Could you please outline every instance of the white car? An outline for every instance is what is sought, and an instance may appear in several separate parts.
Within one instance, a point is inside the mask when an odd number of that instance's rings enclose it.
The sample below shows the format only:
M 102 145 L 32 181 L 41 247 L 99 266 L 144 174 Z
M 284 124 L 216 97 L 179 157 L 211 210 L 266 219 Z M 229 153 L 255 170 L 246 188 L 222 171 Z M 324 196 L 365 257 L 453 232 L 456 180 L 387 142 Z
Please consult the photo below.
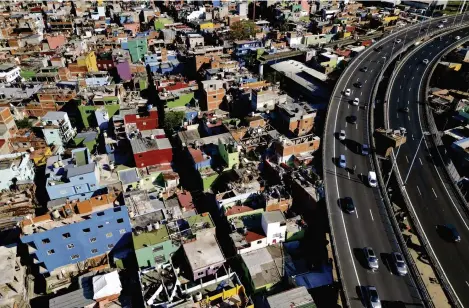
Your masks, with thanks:
M 359 104 L 359 98 L 355 98 L 352 103 L 354 104 L 352 105 L 358 106 Z
M 460 40 L 462 38 L 460 36 L 456 36 L 455 38 L 456 40 Z
M 443 24 L 439 24 L 438 27 L 439 29 L 440 27 L 440 29 L 444 27 L 444 25 Z
M 377 180 L 376 173 L 373 171 L 369 171 L 368 176 L 368 181 L 370 186 L 373 187 L 377 187 Z
M 396 43 L 398 44 L 401 43 L 402 40 L 400 39 L 396 39 L 395 42 Z
M 344 93 L 345 96 L 350 96 L 351 94 L 351 90 L 350 89 L 346 89 Z
M 424 59 L 423 61 L 422 59 L 422 64 L 423 62 L 426 66 L 429 62 L 429 60 L 428 59 Z
M 339 140 L 340 140 L 342 141 L 346 139 L 346 137 L 345 130 L 341 130 L 339 134 Z
M 444 23 L 448 23 L 446 22 L 449 20 L 445 19 L 440 22 Z

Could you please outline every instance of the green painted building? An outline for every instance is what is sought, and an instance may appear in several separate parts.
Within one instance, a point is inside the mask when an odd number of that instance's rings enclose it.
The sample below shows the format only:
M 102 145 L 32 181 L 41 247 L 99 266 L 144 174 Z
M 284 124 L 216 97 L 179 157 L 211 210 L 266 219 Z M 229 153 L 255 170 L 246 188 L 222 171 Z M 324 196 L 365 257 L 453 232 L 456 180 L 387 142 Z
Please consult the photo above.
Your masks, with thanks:
M 132 62 L 135 63 L 139 61 L 144 59 L 144 55 L 146 54 L 148 50 L 147 40 L 144 36 L 143 38 L 135 38 L 128 40 L 127 47 L 128 45 L 129 54 L 130 52 Z
M 154 22 L 154 26 L 155 30 L 159 31 L 160 30 L 164 29 L 164 26 L 167 24 L 171 24 L 175 22 L 170 18 L 164 17 L 157 17 Z
M 183 107 L 187 105 L 187 104 L 191 104 L 194 99 L 194 94 L 195 92 L 191 90 L 187 90 L 185 91 L 173 92 L 168 94 L 164 93 L 165 92 L 159 94 L 160 98 L 164 103 L 166 108 L 172 108 Z
M 222 157 L 226 164 L 228 169 L 232 169 L 235 165 L 239 165 L 239 152 L 237 146 L 237 144 L 233 142 L 234 143 L 224 144 L 220 138 L 218 141 L 218 149 L 221 157 Z
M 206 168 L 199 169 L 199 172 L 201 176 L 202 180 L 203 189 L 204 191 L 208 191 L 211 187 L 212 185 L 218 177 L 219 175 L 217 172 L 210 167 L 206 167 Z
M 118 112 L 120 107 L 117 103 L 118 99 L 116 96 L 114 101 L 111 97 L 109 101 L 111 105 L 97 106 L 83 105 L 77 106 L 81 117 L 82 123 L 85 128 L 93 127 L 97 127 L 97 123 L 95 111 L 99 109 L 100 107 L 104 107 L 108 113 L 109 119 L 113 116 Z
M 97 146 L 98 132 L 92 131 L 90 132 L 82 132 L 77 134 L 73 140 L 73 143 L 75 147 L 79 148 L 83 147 L 87 147 L 90 152 L 90 153 L 94 153 L 96 146 Z
M 156 267 L 170 260 L 173 253 L 179 249 L 180 245 L 179 243 L 170 239 L 168 230 L 166 225 L 160 225 L 158 229 L 137 234 L 132 235 L 135 252 L 138 266 L 141 268 L 146 267 Z

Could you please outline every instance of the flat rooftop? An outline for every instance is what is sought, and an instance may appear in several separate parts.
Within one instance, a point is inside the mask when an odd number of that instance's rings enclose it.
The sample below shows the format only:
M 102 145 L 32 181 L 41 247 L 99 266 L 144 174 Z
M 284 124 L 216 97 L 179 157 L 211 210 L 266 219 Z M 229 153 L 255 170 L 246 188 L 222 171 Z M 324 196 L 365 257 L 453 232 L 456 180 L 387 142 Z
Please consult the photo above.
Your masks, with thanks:
M 208 234 L 198 237 L 196 241 L 191 242 L 183 244 L 183 248 L 188 260 L 191 267 L 193 271 L 200 269 L 205 268 L 213 264 L 225 262 L 225 259 L 214 234 Z
M 130 140 L 131 144 L 132 150 L 134 154 L 147 152 L 148 151 L 155 150 L 168 149 L 172 148 L 168 138 L 157 139 L 141 138 L 135 138 Z

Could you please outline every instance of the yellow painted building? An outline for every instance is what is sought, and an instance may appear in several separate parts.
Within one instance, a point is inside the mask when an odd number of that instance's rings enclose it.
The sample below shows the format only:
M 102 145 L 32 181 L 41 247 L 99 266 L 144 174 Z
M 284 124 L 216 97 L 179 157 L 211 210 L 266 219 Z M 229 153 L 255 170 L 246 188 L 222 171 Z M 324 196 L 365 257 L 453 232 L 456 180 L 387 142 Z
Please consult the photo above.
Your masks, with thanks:
M 236 302 L 238 303 L 236 307 L 254 308 L 254 305 L 249 297 L 246 296 L 245 291 L 243 286 L 236 284 L 234 288 L 228 289 L 222 289 L 219 293 L 204 297 L 200 302 L 200 307 L 210 307 L 216 303 L 224 302 L 232 298 L 238 299 L 235 301 L 230 301 L 232 304 Z
M 80 66 L 86 66 L 89 73 L 90 72 L 96 72 L 98 71 L 96 55 L 95 55 L 94 51 L 92 51 L 87 54 L 79 57 L 77 60 L 77 64 Z
M 200 30 L 213 29 L 214 29 L 214 23 L 212 22 L 203 22 L 205 23 L 201 23 L 200 26 L 199 24 Z
M 46 148 L 41 148 L 31 152 L 30 157 L 33 161 L 36 167 L 42 166 L 46 164 L 48 158 L 53 155 L 51 148 L 49 147 L 44 147 Z
M 400 17 L 398 16 L 388 16 L 383 18 L 383 23 L 386 24 L 392 21 L 394 21 L 398 19 Z

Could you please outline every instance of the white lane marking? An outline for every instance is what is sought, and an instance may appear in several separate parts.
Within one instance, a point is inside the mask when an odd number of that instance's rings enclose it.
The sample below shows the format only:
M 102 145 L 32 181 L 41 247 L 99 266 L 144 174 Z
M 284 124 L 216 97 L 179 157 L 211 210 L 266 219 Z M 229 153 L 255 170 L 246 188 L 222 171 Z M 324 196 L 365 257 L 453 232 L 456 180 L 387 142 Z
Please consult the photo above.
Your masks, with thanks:
M 404 75 L 404 79 L 406 76 L 407 75 Z
M 362 92 L 360 92 L 360 96 L 362 96 Z
M 372 221 L 373 220 L 374 222 L 374 219 L 371 209 L 369 209 Z
M 367 83 L 367 80 L 365 80 L 365 83 Z
M 405 156 L 407 163 L 409 163 L 409 161 L 407 155 Z
M 416 70 L 417 70 L 418 72 L 419 68 L 418 66 Z
M 432 189 L 433 193 L 437 199 L 437 196 L 433 188 Z
M 414 78 L 414 76 L 412 76 L 412 81 Z
M 417 185 L 417 189 L 420 196 L 422 195 L 418 186 Z
M 399 118 L 399 113 L 400 112 L 396 111 L 396 117 Z
M 408 116 L 408 120 L 410 121 L 410 116 Z
M 355 213 L 358 220 L 359 216 L 358 218 L 358 212 L 356 208 L 355 209 Z
M 422 166 L 423 164 L 421 158 L 419 158 L 419 161 Z
M 466 280 L 465 282 L 468 287 L 469 287 L 469 284 Z
M 372 69 L 369 71 L 372 72 L 374 70 Z
M 397 98 L 397 102 L 399 102 L 400 98 Z
M 358 124 L 356 124 L 356 128 L 358 131 Z
M 345 127 L 347 127 L 347 121 L 345 124 Z
M 408 104 L 410 103 L 408 99 L 407 105 Z
M 411 90 L 411 88 L 409 88 L 409 93 Z
M 402 85 L 400 85 L 400 89 L 402 89 Z
M 347 109 L 351 108 L 350 107 L 350 104 L 347 104 Z
M 347 170 L 348 178 L 350 181 L 350 174 Z

